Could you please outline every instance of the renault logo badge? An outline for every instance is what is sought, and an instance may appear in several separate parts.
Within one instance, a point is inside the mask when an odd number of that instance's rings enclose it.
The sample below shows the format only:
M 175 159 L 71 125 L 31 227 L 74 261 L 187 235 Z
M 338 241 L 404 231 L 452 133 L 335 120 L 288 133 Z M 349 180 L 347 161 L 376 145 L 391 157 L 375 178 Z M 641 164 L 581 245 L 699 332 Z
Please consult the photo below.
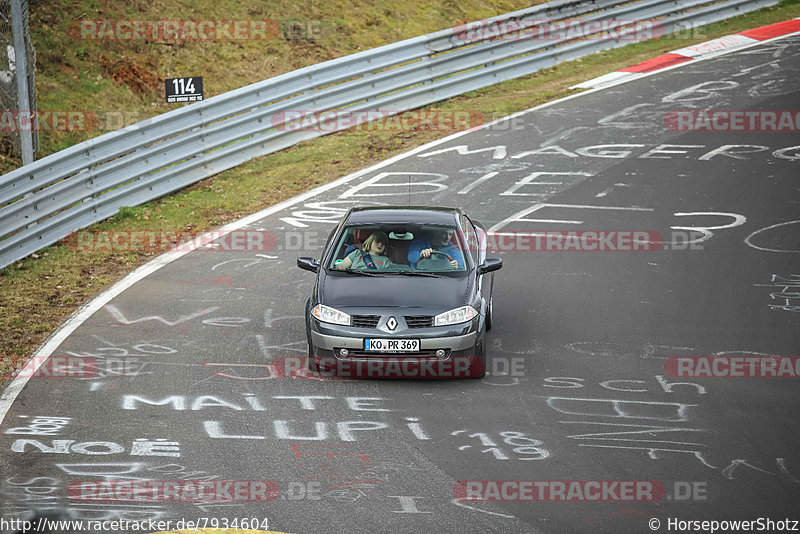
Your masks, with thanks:
M 392 331 L 397 327 L 398 323 L 394 316 L 391 316 L 388 320 L 386 324 L 387 328 Z

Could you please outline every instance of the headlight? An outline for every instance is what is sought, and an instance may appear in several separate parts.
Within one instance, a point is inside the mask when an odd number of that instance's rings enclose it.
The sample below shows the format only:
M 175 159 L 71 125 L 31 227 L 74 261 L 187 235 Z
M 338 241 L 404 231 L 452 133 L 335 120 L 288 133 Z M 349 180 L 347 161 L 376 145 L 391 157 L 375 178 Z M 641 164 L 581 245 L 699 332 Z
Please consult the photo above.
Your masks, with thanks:
M 324 305 L 318 304 L 311 311 L 312 315 L 317 319 L 323 322 L 349 326 L 351 323 L 351 318 L 348 314 Z
M 434 317 L 434 326 L 444 326 L 467 322 L 471 320 L 478 315 L 477 310 L 471 306 L 464 306 L 443 313 Z

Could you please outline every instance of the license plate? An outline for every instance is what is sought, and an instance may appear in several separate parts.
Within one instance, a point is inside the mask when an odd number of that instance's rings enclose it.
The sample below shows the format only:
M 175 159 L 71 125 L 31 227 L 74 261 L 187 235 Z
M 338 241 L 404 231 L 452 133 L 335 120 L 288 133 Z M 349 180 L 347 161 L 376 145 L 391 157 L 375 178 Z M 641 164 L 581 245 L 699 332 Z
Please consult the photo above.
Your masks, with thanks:
M 392 352 L 396 353 L 419 352 L 420 344 L 420 339 L 374 339 L 366 338 L 364 341 L 364 350 L 371 352 Z

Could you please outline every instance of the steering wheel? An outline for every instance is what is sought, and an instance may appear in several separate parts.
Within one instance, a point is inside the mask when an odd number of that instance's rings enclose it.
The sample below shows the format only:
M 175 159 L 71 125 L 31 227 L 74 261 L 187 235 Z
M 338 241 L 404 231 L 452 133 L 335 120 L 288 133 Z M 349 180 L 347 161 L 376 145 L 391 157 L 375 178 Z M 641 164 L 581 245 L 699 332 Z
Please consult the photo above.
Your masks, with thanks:
M 417 263 L 417 268 L 422 270 L 426 270 L 441 269 L 438 265 L 440 263 L 444 263 L 444 260 L 440 257 L 442 256 L 447 259 L 446 268 L 451 269 L 450 263 L 454 259 L 446 253 L 440 251 L 432 250 L 430 258 L 424 258 L 420 259 Z M 426 267 L 426 263 L 433 264 L 430 266 Z M 439 257 L 435 259 L 434 255 L 438 255 Z

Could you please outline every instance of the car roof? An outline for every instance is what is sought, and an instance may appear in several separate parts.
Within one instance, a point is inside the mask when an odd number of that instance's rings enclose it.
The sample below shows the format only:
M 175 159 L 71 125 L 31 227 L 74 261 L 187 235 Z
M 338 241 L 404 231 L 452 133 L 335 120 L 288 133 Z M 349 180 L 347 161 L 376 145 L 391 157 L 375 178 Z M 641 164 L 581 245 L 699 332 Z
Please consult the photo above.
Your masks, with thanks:
M 407 223 L 452 225 L 457 222 L 457 217 L 464 214 L 459 208 L 419 206 L 399 207 L 391 206 L 352 207 L 346 218 L 348 224 L 391 223 Z

